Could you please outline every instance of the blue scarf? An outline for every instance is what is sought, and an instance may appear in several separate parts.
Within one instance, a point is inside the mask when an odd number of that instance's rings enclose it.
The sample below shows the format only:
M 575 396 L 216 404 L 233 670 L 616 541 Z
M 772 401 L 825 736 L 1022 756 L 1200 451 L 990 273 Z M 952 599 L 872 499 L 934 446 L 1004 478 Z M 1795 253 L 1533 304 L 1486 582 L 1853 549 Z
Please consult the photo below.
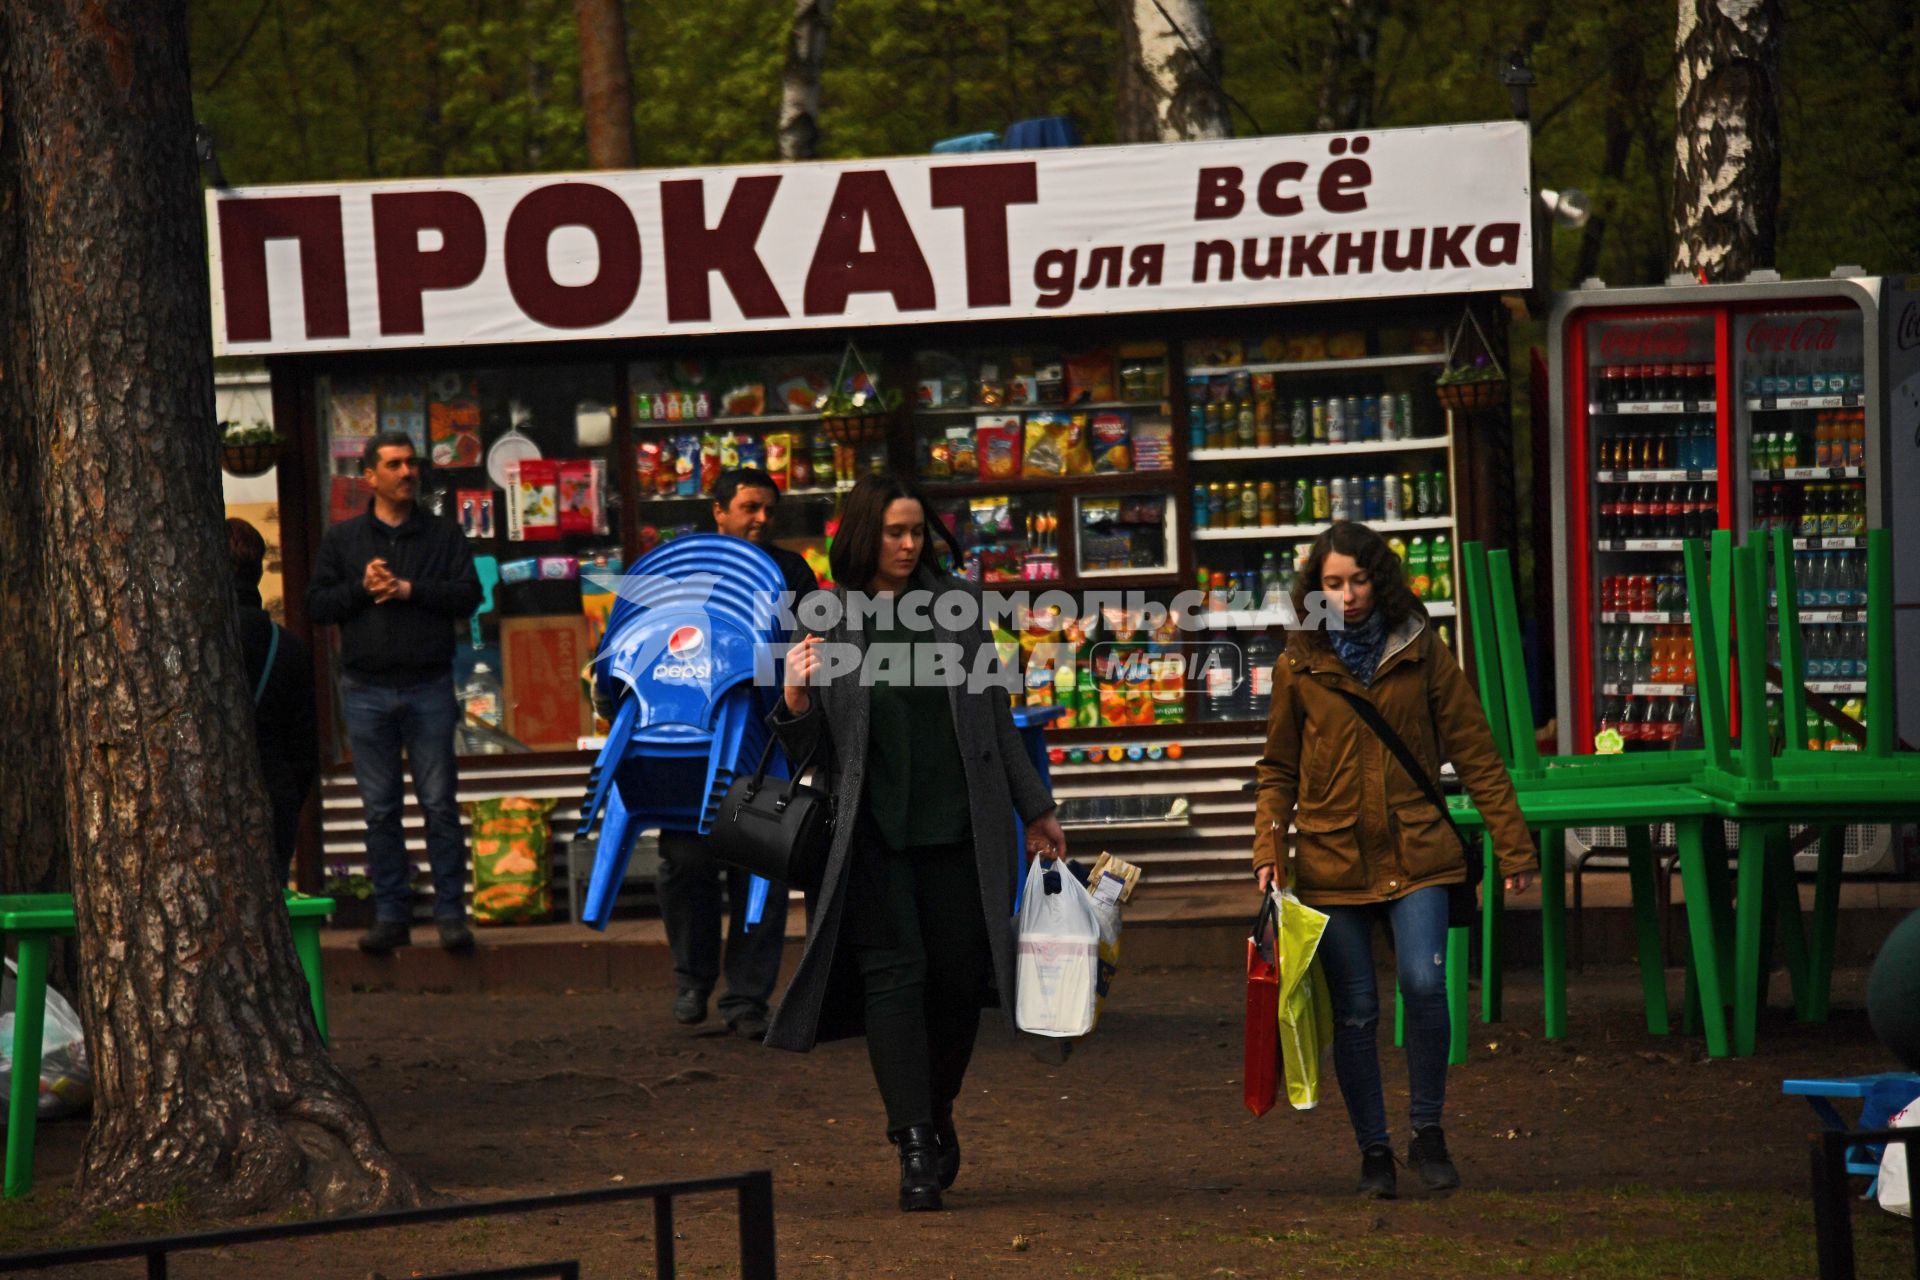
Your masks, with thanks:
M 1381 611 L 1375 608 L 1362 623 L 1341 629 L 1329 629 L 1326 634 L 1331 646 L 1353 676 L 1365 687 L 1370 687 L 1384 648 L 1385 634 Z

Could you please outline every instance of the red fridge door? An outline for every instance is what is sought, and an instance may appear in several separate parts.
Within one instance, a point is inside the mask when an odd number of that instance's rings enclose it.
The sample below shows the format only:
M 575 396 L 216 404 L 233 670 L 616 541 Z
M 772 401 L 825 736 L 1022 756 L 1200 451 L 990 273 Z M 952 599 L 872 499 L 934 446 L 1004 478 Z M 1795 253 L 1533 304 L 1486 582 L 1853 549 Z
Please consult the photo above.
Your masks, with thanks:
M 1593 309 L 1567 328 L 1567 536 L 1571 633 L 1572 740 L 1577 750 L 1614 749 L 1633 751 L 1672 749 L 1698 732 L 1694 657 L 1687 622 L 1681 540 L 1730 526 L 1731 489 L 1720 481 L 1728 462 L 1728 317 L 1722 308 L 1698 308 Z

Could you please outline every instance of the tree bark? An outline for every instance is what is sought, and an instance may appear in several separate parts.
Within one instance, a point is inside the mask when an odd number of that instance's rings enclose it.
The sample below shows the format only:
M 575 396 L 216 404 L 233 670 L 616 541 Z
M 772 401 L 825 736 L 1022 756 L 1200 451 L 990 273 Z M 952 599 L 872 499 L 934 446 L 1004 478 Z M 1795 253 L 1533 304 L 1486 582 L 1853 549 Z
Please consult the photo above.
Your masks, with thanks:
M 1227 103 L 1221 88 L 1221 55 L 1204 0 L 1122 0 L 1120 22 L 1122 59 L 1116 97 L 1117 139 L 1121 142 L 1156 142 L 1227 138 L 1231 134 Z
M 1703 274 L 1711 281 L 1739 280 L 1752 270 L 1774 266 L 1776 217 L 1780 184 L 1780 133 L 1777 91 L 1782 12 L 1780 0 L 1678 0 L 1675 162 L 1672 204 L 1672 268 L 1676 273 Z
M 575 0 L 581 70 L 580 79 L 589 162 L 595 169 L 624 169 L 636 166 L 633 90 L 628 54 L 627 31 L 622 0 Z
M 778 150 L 781 161 L 807 160 L 816 157 L 821 131 L 819 121 L 822 103 L 821 80 L 835 0 L 795 0 L 782 79 L 782 96 L 778 127 Z
M 64 824 L 55 798 L 63 792 L 61 758 L 51 747 L 56 735 L 54 667 L 48 649 L 45 512 L 35 480 L 42 467 L 41 440 L 31 431 L 0 429 L 0 568 L 0 708 L 0 893 L 65 892 L 70 886 Z M 35 398 L 29 337 L 20 184 L 20 137 L 16 105 L 0 79 L 0 424 L 29 422 Z M 54 957 L 55 985 L 72 991 L 71 947 L 62 947 Z M 0 59 L 10 43 L 9 14 L 0 9 Z
M 387 1152 L 361 1098 L 332 1065 L 312 1021 L 286 915 L 270 875 L 270 820 L 259 774 L 226 558 L 212 412 L 209 297 L 190 108 L 185 14 L 180 0 L 13 0 L 0 87 L 19 137 L 19 187 L 10 234 L 23 259 L 32 404 L 10 404 L 0 437 L 31 436 L 27 485 L 44 514 L 46 617 L 57 729 L 45 746 L 58 756 L 66 786 L 57 794 L 71 854 L 80 958 L 80 1001 L 97 1100 L 76 1186 L 81 1210 L 117 1209 L 182 1195 L 190 1209 L 224 1216 L 307 1202 L 325 1212 L 417 1203 L 423 1189 Z
M 1323 75 L 1317 115 L 1317 128 L 1324 131 L 1345 131 L 1372 127 L 1374 120 L 1375 65 L 1382 14 L 1380 0 L 1335 0 L 1329 7 L 1331 30 L 1323 61 Z

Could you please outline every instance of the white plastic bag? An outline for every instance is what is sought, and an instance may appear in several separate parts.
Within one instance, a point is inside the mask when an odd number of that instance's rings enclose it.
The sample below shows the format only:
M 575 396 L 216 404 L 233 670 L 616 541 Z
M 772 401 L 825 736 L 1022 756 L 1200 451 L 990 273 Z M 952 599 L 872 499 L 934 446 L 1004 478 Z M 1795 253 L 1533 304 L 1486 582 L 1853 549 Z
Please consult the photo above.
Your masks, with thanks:
M 1909 1174 L 1908 1145 L 1889 1141 L 1884 1149 L 1878 1175 L 1877 1198 L 1882 1209 L 1907 1218 L 1914 1215 L 1912 1185 Z M 1888 1123 L 1887 1128 L 1920 1128 L 1920 1099 L 1898 1111 Z
M 1092 898 L 1062 862 L 1048 863 L 1054 874 L 1042 870 L 1043 859 L 1035 857 L 1029 868 L 1017 925 L 1017 987 L 1015 1022 L 1020 1030 L 1049 1037 L 1077 1037 L 1091 1030 L 1095 1014 L 1101 928 Z M 1046 889 L 1049 878 L 1058 886 L 1052 893 Z
M 45 995 L 45 1009 L 42 1037 L 42 1053 L 37 1110 L 40 1118 L 54 1118 L 84 1111 L 91 1105 L 91 1075 L 86 1054 L 83 1030 L 77 1014 L 57 991 L 48 985 Z M 4 974 L 0 974 L 0 1097 L 6 1096 L 11 1086 L 13 1037 L 16 997 L 16 967 L 11 959 L 4 961 Z M 5 1115 L 0 1113 L 0 1127 L 4 1127 Z

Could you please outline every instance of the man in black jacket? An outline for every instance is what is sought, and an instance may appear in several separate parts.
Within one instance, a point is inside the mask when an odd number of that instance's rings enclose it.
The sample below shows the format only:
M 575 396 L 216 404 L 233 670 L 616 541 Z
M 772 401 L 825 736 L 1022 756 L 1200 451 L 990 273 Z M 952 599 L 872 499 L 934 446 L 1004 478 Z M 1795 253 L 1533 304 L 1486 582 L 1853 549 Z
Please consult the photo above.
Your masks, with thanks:
M 382 955 L 410 942 L 412 864 L 401 829 L 403 745 L 426 822 L 426 841 L 434 888 L 434 915 L 443 948 L 470 951 L 474 941 L 465 919 L 466 848 L 456 798 L 455 732 L 460 718 L 452 684 L 454 628 L 480 605 L 482 594 L 467 541 L 456 525 L 422 510 L 415 502 L 421 465 L 405 432 L 385 432 L 369 441 L 363 453 L 363 475 L 374 492 L 368 511 L 327 530 L 307 599 L 314 623 L 338 625 L 341 632 L 341 702 L 368 828 L 367 859 L 375 896 L 375 925 L 358 940 L 362 950 Z
M 785 885 L 772 886 L 760 923 L 749 932 L 745 918 L 750 875 L 736 868 L 723 868 L 709 856 L 704 838 L 692 832 L 663 830 L 660 835 L 661 862 L 657 886 L 676 975 L 675 1019 L 687 1025 L 705 1020 L 708 1000 L 721 971 L 721 880 L 724 875 L 731 912 L 725 955 L 727 994 L 719 1001 L 721 1015 L 736 1033 L 758 1041 L 768 1026 L 768 1005 L 779 972 L 788 902 Z M 771 543 L 771 517 L 779 492 L 770 474 L 758 469 L 740 468 L 721 473 L 712 493 L 716 531 L 753 543 L 772 557 L 781 570 L 796 608 L 800 597 L 819 589 L 818 580 L 802 556 Z
M 313 698 L 313 671 L 311 653 L 299 638 L 276 624 L 263 606 L 258 586 L 263 575 L 266 546 L 262 535 L 244 519 L 228 518 L 227 531 L 238 609 L 238 622 L 249 692 L 253 702 L 257 743 L 264 786 L 272 806 L 275 885 L 286 887 L 296 846 L 300 812 L 320 770 Z

